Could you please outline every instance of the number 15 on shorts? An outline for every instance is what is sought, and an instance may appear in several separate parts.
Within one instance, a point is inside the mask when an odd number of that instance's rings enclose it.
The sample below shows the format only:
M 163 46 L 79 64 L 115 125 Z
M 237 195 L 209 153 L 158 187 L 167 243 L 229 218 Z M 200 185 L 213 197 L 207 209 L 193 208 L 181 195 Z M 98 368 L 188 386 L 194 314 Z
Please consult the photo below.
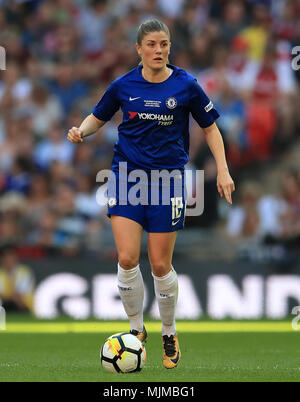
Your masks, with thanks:
M 172 209 L 172 221 L 179 219 L 181 216 L 184 205 L 183 204 L 182 197 L 173 197 L 172 199 L 171 197 Z

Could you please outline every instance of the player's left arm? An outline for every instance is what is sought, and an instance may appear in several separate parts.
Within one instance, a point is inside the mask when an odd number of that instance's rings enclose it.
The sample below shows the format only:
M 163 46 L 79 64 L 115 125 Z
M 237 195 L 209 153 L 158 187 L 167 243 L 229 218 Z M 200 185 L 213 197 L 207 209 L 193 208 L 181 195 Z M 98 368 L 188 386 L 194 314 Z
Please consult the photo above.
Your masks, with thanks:
M 235 192 L 235 186 L 233 181 L 229 173 L 225 154 L 224 143 L 220 132 L 215 122 L 214 124 L 202 129 L 204 130 L 207 142 L 216 162 L 218 174 L 217 175 L 217 188 L 219 193 L 221 197 L 225 196 L 227 202 L 232 204 L 232 199 L 231 195 L 234 190 Z

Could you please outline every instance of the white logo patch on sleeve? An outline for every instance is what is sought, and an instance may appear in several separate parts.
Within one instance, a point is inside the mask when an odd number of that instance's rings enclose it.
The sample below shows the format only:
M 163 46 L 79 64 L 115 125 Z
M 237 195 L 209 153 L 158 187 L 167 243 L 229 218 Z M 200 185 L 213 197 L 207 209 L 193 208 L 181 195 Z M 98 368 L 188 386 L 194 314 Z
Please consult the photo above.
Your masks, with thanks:
M 207 106 L 205 106 L 205 111 L 208 112 L 213 108 L 213 104 L 211 100 Z

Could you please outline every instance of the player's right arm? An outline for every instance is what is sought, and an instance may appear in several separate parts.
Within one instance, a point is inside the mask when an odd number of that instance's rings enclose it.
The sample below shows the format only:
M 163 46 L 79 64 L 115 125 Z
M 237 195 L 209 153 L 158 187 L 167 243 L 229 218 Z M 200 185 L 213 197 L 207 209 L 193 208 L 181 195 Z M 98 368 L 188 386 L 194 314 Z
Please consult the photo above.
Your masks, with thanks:
M 120 107 L 120 100 L 118 94 L 118 80 L 115 80 L 109 87 L 104 94 L 98 103 L 94 108 L 92 114 L 88 115 L 81 124 L 79 128 L 75 127 L 69 130 L 68 135 L 68 140 L 74 143 L 78 143 L 83 142 L 83 138 L 94 133 L 102 127 L 105 123 L 105 122 L 110 120 Z
M 81 127 L 73 127 L 68 131 L 68 135 L 67 137 L 70 142 L 75 143 L 79 143 L 83 142 L 83 138 L 92 134 L 99 130 L 106 122 L 107 121 L 100 120 L 97 118 L 92 114 L 89 114 L 83 121 L 80 126 Z

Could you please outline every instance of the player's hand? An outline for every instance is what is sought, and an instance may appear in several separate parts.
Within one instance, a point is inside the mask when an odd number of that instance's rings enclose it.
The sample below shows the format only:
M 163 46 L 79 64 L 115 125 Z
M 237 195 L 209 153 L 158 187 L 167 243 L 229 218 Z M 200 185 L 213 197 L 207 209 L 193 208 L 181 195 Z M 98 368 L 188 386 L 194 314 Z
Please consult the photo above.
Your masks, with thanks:
M 225 169 L 221 171 L 218 171 L 217 180 L 217 188 L 219 193 L 221 197 L 225 196 L 226 201 L 231 204 L 232 204 L 232 200 L 231 195 L 234 190 L 235 192 L 235 186 L 233 181 L 227 169 Z
M 82 130 L 76 127 L 72 127 L 68 132 L 68 134 L 67 138 L 70 142 L 75 143 L 79 143 L 83 142 L 83 137 L 82 139 L 83 132 Z

